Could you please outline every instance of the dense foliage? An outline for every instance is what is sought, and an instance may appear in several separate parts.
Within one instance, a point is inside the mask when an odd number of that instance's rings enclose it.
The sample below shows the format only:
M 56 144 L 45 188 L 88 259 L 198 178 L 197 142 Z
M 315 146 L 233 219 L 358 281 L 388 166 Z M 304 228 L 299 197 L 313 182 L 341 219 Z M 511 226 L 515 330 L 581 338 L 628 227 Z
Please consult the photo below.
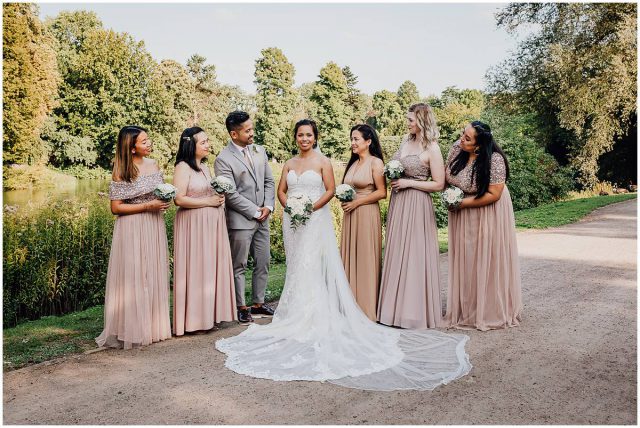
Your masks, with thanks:
M 53 106 L 59 77 L 53 40 L 37 17 L 37 6 L 29 3 L 3 3 L 3 162 L 8 163 L 38 163 L 47 159 L 47 147 L 40 142 L 39 134 Z
M 498 26 L 517 33 L 521 28 L 535 30 L 520 45 L 516 53 L 489 73 L 490 91 L 499 103 L 515 112 L 531 113 L 539 131 L 539 139 L 562 162 L 569 162 L 579 173 L 579 180 L 584 185 L 594 185 L 598 178 L 601 156 L 610 151 L 618 140 L 635 145 L 637 89 L 637 3 L 516 3 L 506 6 L 497 16 Z M 632 156 L 616 168 L 637 171 L 636 157 Z
M 294 151 L 295 144 L 291 135 L 293 113 L 297 96 L 293 87 L 295 71 L 293 66 L 287 59 L 281 50 L 277 48 L 268 48 L 261 51 L 261 57 L 256 61 L 255 80 L 257 91 L 256 101 L 257 111 L 255 122 L 255 142 L 264 146 L 269 155 L 281 161 L 288 159 Z

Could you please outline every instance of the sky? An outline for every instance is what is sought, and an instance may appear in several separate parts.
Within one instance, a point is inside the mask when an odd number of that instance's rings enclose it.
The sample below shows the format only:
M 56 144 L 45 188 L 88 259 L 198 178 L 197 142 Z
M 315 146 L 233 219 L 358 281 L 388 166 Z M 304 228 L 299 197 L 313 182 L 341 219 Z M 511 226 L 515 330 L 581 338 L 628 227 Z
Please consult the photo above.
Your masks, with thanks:
M 218 81 L 224 84 L 237 85 L 249 93 L 255 93 L 254 68 L 262 48 L 279 47 L 295 68 L 295 86 L 316 80 L 320 69 L 331 60 L 343 67 L 348 65 L 358 78 L 358 89 L 369 94 L 384 89 L 396 91 L 402 82 L 409 79 L 416 84 L 421 96 L 438 95 L 448 86 L 475 89 L 484 89 L 486 71 L 508 57 L 510 51 L 514 51 L 519 39 L 496 27 L 494 15 L 504 4 L 492 3 L 422 3 L 396 4 L 370 3 L 348 4 L 324 3 L 237 4 L 117 3 L 40 3 L 40 18 L 53 17 L 63 10 L 90 10 L 96 12 L 106 28 L 128 33 L 138 40 L 142 40 L 155 60 L 172 59 L 184 64 L 191 55 L 197 53 L 206 57 L 208 62 L 215 65 Z

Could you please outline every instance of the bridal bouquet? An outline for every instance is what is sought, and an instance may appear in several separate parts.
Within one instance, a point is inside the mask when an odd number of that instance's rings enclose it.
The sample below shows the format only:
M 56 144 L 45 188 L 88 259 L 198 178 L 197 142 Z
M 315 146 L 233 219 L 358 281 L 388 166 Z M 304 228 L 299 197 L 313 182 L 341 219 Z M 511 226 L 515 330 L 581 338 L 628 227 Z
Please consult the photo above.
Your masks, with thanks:
M 309 196 L 302 194 L 295 195 L 290 195 L 287 199 L 286 205 L 283 210 L 290 215 L 291 219 L 290 225 L 294 229 L 301 225 L 304 225 L 313 212 L 313 204 Z
M 464 192 L 459 188 L 454 186 L 450 186 L 441 193 L 442 202 L 446 205 L 448 209 L 454 208 L 454 209 L 458 207 L 461 203 L 464 197 Z
M 231 193 L 235 192 L 235 187 L 233 183 L 229 178 L 222 176 L 217 176 L 212 178 L 211 183 L 212 188 L 219 194 L 224 194 Z
M 356 192 L 353 187 L 348 184 L 341 184 L 336 187 L 335 196 L 339 201 L 344 202 L 349 202 L 354 200 Z
M 400 178 L 404 172 L 404 168 L 399 160 L 392 160 L 384 166 L 384 174 L 387 178 L 391 180 Z
M 165 202 L 167 202 L 175 198 L 176 194 L 176 188 L 172 184 L 166 183 L 162 183 L 157 186 L 154 190 L 154 195 L 159 199 Z

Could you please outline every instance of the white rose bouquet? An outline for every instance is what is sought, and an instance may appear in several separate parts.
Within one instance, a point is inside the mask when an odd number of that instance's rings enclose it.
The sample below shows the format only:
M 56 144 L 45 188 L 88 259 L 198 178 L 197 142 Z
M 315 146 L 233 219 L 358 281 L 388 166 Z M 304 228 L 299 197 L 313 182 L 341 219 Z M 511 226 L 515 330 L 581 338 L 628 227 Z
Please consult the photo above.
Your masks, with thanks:
M 211 183 L 212 188 L 219 194 L 229 194 L 235 192 L 235 187 L 233 183 L 229 178 L 222 176 L 217 176 L 212 178 Z
M 313 204 L 309 196 L 302 194 L 288 196 L 284 211 L 290 215 L 291 219 L 290 225 L 294 229 L 301 225 L 304 225 L 313 212 Z
M 441 198 L 443 202 L 447 207 L 449 209 L 453 208 L 454 209 L 458 207 L 461 203 L 464 197 L 464 192 L 460 188 L 453 186 L 448 186 L 441 194 Z
M 387 178 L 391 180 L 400 178 L 404 172 L 404 168 L 399 160 L 392 160 L 384 166 L 384 174 Z
M 167 183 L 162 183 L 157 186 L 154 190 L 154 195 L 159 199 L 165 202 L 167 202 L 175 198 L 177 189 L 171 184 Z
M 354 200 L 356 193 L 353 187 L 348 184 L 341 184 L 336 187 L 335 196 L 339 201 L 344 202 L 349 202 Z

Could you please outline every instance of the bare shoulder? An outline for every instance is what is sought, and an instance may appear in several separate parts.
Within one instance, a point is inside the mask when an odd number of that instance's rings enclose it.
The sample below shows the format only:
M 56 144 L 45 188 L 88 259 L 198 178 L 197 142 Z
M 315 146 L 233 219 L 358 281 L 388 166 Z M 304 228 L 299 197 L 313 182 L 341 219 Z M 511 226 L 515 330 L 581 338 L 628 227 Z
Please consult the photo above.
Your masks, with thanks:
M 143 163 L 145 170 L 149 173 L 154 173 L 160 171 L 160 169 L 156 160 L 148 158 L 144 158 L 144 165 Z
M 331 162 L 329 158 L 321 154 L 318 154 L 318 161 L 322 167 L 332 167 Z
M 321 170 L 331 172 L 333 171 L 333 167 L 331 162 L 329 158 L 323 155 L 319 154 L 318 155 L 318 159 L 317 161 L 319 165 Z
M 384 168 L 384 164 L 383 160 L 377 157 L 373 156 L 373 158 L 371 164 L 371 165 L 373 169 L 377 169 Z
M 178 172 L 182 172 L 186 171 L 191 168 L 190 167 L 185 161 L 180 161 L 175 167 L 175 171 Z
M 286 173 L 287 172 L 292 169 L 295 169 L 295 158 L 291 158 L 284 162 L 282 169 L 282 172 Z
M 438 143 L 432 143 L 427 147 L 426 154 L 427 154 L 429 159 L 442 159 L 442 153 L 440 147 Z

